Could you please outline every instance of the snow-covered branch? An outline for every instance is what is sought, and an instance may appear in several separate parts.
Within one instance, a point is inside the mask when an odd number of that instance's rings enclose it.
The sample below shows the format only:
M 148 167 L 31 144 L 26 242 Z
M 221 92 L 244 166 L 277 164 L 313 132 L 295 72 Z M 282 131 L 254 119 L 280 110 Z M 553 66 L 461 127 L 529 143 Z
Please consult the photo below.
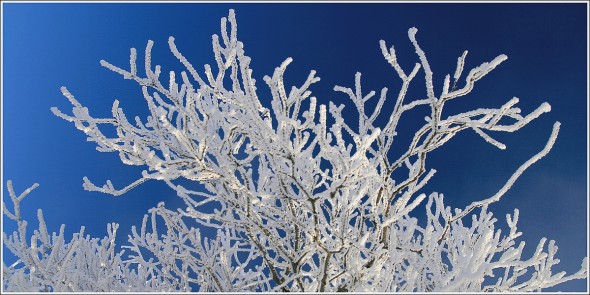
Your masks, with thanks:
M 170 71 L 165 82 L 161 82 L 162 67 L 151 63 L 152 40 L 147 43 L 144 60 L 145 78 L 138 72 L 137 49 L 131 49 L 129 71 L 101 60 L 102 66 L 139 84 L 150 113 L 146 118 L 128 119 L 118 100 L 113 103 L 111 118 L 95 118 L 65 87 L 61 90 L 73 107 L 70 115 L 52 107 L 54 114 L 76 125 L 101 152 L 117 152 L 124 164 L 146 167 L 139 179 L 119 190 L 109 181 L 101 187 L 84 178 L 85 189 L 119 196 L 148 180 L 162 180 L 183 199 L 186 207 L 173 211 L 161 204 L 146 215 L 140 228 L 133 228 L 122 253 L 114 253 L 112 242 L 117 226 L 111 224 L 108 237 L 99 241 L 76 233 L 70 243 L 65 243 L 62 230 L 51 239 L 39 214 L 40 231 L 34 233 L 30 246 L 26 242 L 25 221 L 21 221 L 18 209 L 22 197 L 12 199 L 16 210 L 3 212 L 19 224 L 19 232 L 5 239 L 7 245 L 20 259 L 21 267 L 4 267 L 6 290 L 70 290 L 258 291 L 520 291 L 537 290 L 587 276 L 586 259 L 580 271 L 570 276 L 551 273 L 557 246 L 542 240 L 532 258 L 522 259 L 523 242 L 516 248 L 518 211 L 506 218 L 511 231 L 503 236 L 487 206 L 497 201 L 529 166 L 547 154 L 557 138 L 558 121 L 544 150 L 525 162 L 493 197 L 475 201 L 462 211 L 444 207 L 442 194 L 422 192 L 424 187 L 437 171 L 428 166 L 427 155 L 445 144 L 460 132 L 470 129 L 496 148 L 505 149 L 505 145 L 492 137 L 492 132 L 515 132 L 551 109 L 546 102 L 529 114 L 521 114 L 516 97 L 496 108 L 484 108 L 443 116 L 444 105 L 469 94 L 480 80 L 508 58 L 503 54 L 470 70 L 462 83 L 467 50 L 458 58 L 455 73 L 444 78 L 442 90 L 437 96 L 435 77 L 424 50 L 419 45 L 415 27 L 407 32 L 418 58 L 412 69 L 402 69 L 393 46 L 388 49 L 384 40 L 380 42 L 381 53 L 402 81 L 392 111 L 382 114 L 390 90 L 383 88 L 374 107 L 368 106 L 376 91 L 363 92 L 360 72 L 354 76 L 354 88 L 337 86 L 333 89 L 350 97 L 359 122 L 350 122 L 344 105 L 322 104 L 309 89 L 320 80 L 313 70 L 300 86 L 285 86 L 289 57 L 271 75 L 263 78 L 272 97 L 270 102 L 260 100 L 249 58 L 237 36 L 236 18 L 233 10 L 221 22 L 221 37 L 214 35 L 212 41 L 215 65 L 205 65 L 202 74 L 180 52 L 172 36 L 168 41 L 171 52 L 187 70 L 178 73 Z M 423 106 L 430 112 L 415 132 L 396 129 L 405 112 Z M 410 84 L 423 68 L 427 98 L 406 98 Z M 411 142 L 396 155 L 390 152 L 399 132 L 414 132 Z M 203 183 L 204 191 L 191 191 L 177 183 L 180 178 Z M 426 226 L 408 216 L 426 202 Z M 108 136 L 104 125 L 116 127 L 116 136 Z M 38 240 L 50 250 L 40 253 Z M 216 231 L 215 238 L 207 238 L 204 232 Z M 466 226 L 462 219 L 472 217 L 472 222 Z M 383 123 L 377 117 L 390 118 Z

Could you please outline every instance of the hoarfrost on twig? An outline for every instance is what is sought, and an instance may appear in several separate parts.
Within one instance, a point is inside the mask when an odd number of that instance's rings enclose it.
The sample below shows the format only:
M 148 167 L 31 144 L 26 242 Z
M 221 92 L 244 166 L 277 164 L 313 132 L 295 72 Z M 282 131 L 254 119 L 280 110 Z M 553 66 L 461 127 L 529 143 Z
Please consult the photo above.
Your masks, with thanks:
M 401 68 L 393 46 L 388 49 L 384 40 L 379 43 L 382 55 L 403 82 L 385 125 L 377 124 L 390 90 L 383 88 L 374 108 L 366 104 L 377 95 L 375 91 L 363 91 L 360 72 L 354 76 L 354 89 L 338 86 L 333 89 L 349 97 L 358 115 L 358 122 L 350 122 L 342 112 L 345 105 L 319 104 L 309 88 L 320 80 L 312 70 L 301 86 L 286 87 L 284 80 L 291 58 L 286 59 L 272 74 L 263 78 L 271 93 L 270 106 L 258 99 L 258 88 L 242 43 L 238 41 L 234 10 L 221 21 L 221 38 L 215 34 L 211 40 L 216 64 L 205 66 L 203 78 L 179 50 L 172 36 L 168 41 L 171 52 L 189 72 L 168 72 L 166 86 L 160 82 L 161 67 L 151 65 L 152 40 L 147 43 L 144 60 L 146 77 L 140 77 L 137 70 L 137 50 L 131 49 L 129 71 L 101 60 L 102 66 L 139 84 L 151 115 L 130 122 L 117 101 L 113 102 L 112 118 L 96 118 L 63 86 L 62 91 L 73 107 L 70 115 L 52 107 L 54 114 L 72 123 L 97 145 L 98 151 L 118 153 L 123 164 L 146 167 L 139 179 L 119 190 L 109 181 L 99 187 L 84 177 L 84 189 L 115 195 L 121 195 L 148 180 L 162 180 L 186 203 L 184 209 L 168 210 L 163 203 L 150 210 L 138 228 L 133 227 L 122 252 L 114 252 L 117 224 L 107 226 L 108 236 L 100 240 L 83 236 L 83 229 L 67 243 L 62 229 L 50 236 L 39 210 L 39 228 L 26 243 L 26 222 L 20 217 L 20 202 L 35 186 L 17 197 L 9 181 L 8 188 L 14 207 L 13 213 L 3 205 L 3 214 L 18 223 L 18 231 L 4 238 L 5 244 L 19 259 L 18 263 L 3 267 L 3 288 L 12 291 L 309 291 L 453 291 L 535 291 L 570 280 L 587 278 L 586 259 L 577 274 L 552 274 L 551 267 L 557 264 L 555 243 L 541 240 L 532 258 L 522 258 L 524 243 L 516 247 L 518 210 L 506 218 L 510 231 L 503 236 L 487 206 L 499 199 L 528 167 L 546 155 L 554 144 L 560 126 L 557 121 L 545 148 L 525 162 L 492 197 L 476 201 L 460 211 L 445 207 L 442 194 L 421 192 L 436 171 L 427 167 L 427 155 L 464 130 L 472 129 L 487 142 L 503 150 L 507 146 L 492 137 L 492 132 L 515 132 L 551 109 L 546 102 L 528 115 L 521 115 L 515 97 L 502 106 L 443 116 L 444 105 L 470 93 L 477 82 L 508 58 L 503 54 L 470 70 L 462 83 L 467 50 L 458 58 L 454 76 L 446 75 L 439 96 L 434 86 L 436 77 L 417 39 L 417 28 L 407 32 L 419 60 L 410 71 Z M 398 123 L 406 111 L 427 105 L 430 112 L 407 146 L 397 156 L 390 153 L 398 133 Z M 424 72 L 427 99 L 407 99 L 408 87 L 422 68 Z M 422 227 L 409 214 L 426 201 L 426 224 Z M 192 191 L 176 183 L 179 177 L 204 184 L 204 191 Z M 189 224 L 217 231 L 214 238 L 205 238 L 199 229 Z M 115 126 L 117 136 L 111 137 L 102 132 L 104 125 Z M 468 227 L 462 222 L 469 214 L 473 220 Z M 497 280 L 488 279 L 503 272 Z M 522 277 L 528 271 L 534 275 Z

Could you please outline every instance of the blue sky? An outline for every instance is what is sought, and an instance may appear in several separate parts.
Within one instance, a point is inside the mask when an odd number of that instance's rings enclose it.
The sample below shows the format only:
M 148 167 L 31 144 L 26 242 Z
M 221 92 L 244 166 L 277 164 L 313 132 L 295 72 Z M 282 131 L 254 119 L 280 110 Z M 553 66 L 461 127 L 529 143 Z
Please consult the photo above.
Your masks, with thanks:
M 509 147 L 503 152 L 488 144 L 471 130 L 465 132 L 429 156 L 427 166 L 439 171 L 423 191 L 445 193 L 447 205 L 462 207 L 477 199 L 485 198 L 496 192 L 519 166 L 543 147 L 556 120 L 562 123 L 560 135 L 551 153 L 524 173 L 502 200 L 491 207 L 501 226 L 505 225 L 505 214 L 520 208 L 520 227 L 530 256 L 541 237 L 557 240 L 561 262 L 555 270 L 576 271 L 587 250 L 587 213 L 588 205 L 587 176 L 587 9 L 585 4 L 402 4 L 230 4 L 17 4 L 3 3 L 2 148 L 2 197 L 7 201 L 6 180 L 12 179 L 18 192 L 36 182 L 41 184 L 24 202 L 23 216 L 34 223 L 36 208 L 42 208 L 49 227 L 55 231 L 64 222 L 69 235 L 83 225 L 92 236 L 104 236 L 107 222 L 121 223 L 118 243 L 125 242 L 128 228 L 139 224 L 146 211 L 162 200 L 172 208 L 181 202 L 164 183 L 149 182 L 119 198 L 82 190 L 82 177 L 87 176 L 99 185 L 109 178 L 119 188 L 135 180 L 144 168 L 123 165 L 116 154 L 99 153 L 73 125 L 54 116 L 49 107 L 56 106 L 69 113 L 71 107 L 58 88 L 65 85 L 95 116 L 109 116 L 113 100 L 118 98 L 129 115 L 145 115 L 147 110 L 139 86 L 98 65 L 101 58 L 126 68 L 131 46 L 142 52 L 148 39 L 154 40 L 153 63 L 161 64 L 164 70 L 178 70 L 182 67 L 169 52 L 167 38 L 174 35 L 178 47 L 199 71 L 205 63 L 212 63 L 211 35 L 219 32 L 219 20 L 232 8 L 236 10 L 239 40 L 243 41 L 263 97 L 269 96 L 262 79 L 287 57 L 295 58 L 286 74 L 286 83 L 300 85 L 313 68 L 322 80 L 310 89 L 320 102 L 336 101 L 353 108 L 344 95 L 333 91 L 334 84 L 353 88 L 355 72 L 363 72 L 363 90 L 378 90 L 385 86 L 390 89 L 390 105 L 400 84 L 395 72 L 383 59 L 378 44 L 380 38 L 395 46 L 401 64 L 407 72 L 418 59 L 407 36 L 409 27 L 418 27 L 417 39 L 428 58 L 434 73 L 435 91 L 439 92 L 445 74 L 454 72 L 457 57 L 469 49 L 465 68 L 469 69 L 504 53 L 509 59 L 479 82 L 471 95 L 453 101 L 447 105 L 447 114 L 483 107 L 498 107 L 515 96 L 520 98 L 520 107 L 526 114 L 547 100 L 553 109 L 515 134 L 493 134 Z M 422 109 L 408 113 L 400 126 L 408 135 L 429 111 Z M 422 71 L 410 91 L 409 99 L 421 98 L 425 95 Z M 573 281 L 554 290 L 581 291 L 586 290 L 586 281 Z M 3 231 L 12 232 L 15 226 L 3 223 Z M 6 263 L 14 258 L 4 252 Z

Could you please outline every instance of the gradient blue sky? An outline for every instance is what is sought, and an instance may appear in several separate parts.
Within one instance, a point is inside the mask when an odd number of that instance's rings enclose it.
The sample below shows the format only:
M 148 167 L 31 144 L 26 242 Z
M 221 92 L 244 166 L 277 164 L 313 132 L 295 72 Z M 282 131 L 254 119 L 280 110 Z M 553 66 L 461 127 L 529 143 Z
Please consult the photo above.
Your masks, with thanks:
M 99 59 L 127 68 L 130 47 L 135 47 L 141 55 L 148 39 L 154 40 L 153 64 L 163 64 L 163 71 L 182 69 L 169 51 L 166 38 L 174 35 L 178 47 L 199 71 L 204 63 L 213 63 L 210 36 L 219 32 L 219 20 L 232 8 L 236 9 L 239 39 L 244 42 L 262 97 L 269 97 L 262 79 L 289 56 L 295 59 L 285 74 L 287 83 L 301 84 L 313 68 L 323 80 L 311 89 L 320 102 L 337 101 L 353 108 L 345 96 L 332 90 L 335 84 L 353 88 L 355 72 L 363 72 L 363 91 L 380 90 L 384 85 L 390 89 L 390 105 L 401 82 L 382 56 L 377 42 L 381 39 L 395 45 L 401 65 L 408 71 L 418 61 L 407 35 L 409 27 L 418 27 L 417 39 L 426 53 L 435 76 L 435 92 L 440 92 L 445 73 L 454 73 L 457 56 L 468 49 L 466 71 L 503 53 L 510 58 L 478 83 L 472 94 L 448 103 L 446 115 L 481 107 L 498 107 L 516 95 L 525 114 L 547 100 L 553 110 L 514 134 L 493 134 L 509 148 L 499 151 L 470 130 L 465 132 L 429 156 L 427 166 L 439 171 L 423 191 L 445 193 L 447 205 L 463 207 L 474 200 L 488 197 L 499 189 L 518 166 L 543 147 L 556 120 L 562 123 L 560 135 L 551 153 L 527 171 L 501 201 L 490 208 L 505 228 L 505 214 L 520 208 L 520 230 L 524 233 L 529 257 L 542 236 L 556 240 L 561 263 L 555 270 L 576 271 L 587 252 L 587 212 L 588 208 L 587 171 L 587 6 L 583 4 L 402 4 L 230 4 L 26 4 L 2 3 L 3 13 L 2 137 L 3 157 L 2 191 L 4 200 L 9 202 L 5 186 L 6 180 L 12 179 L 18 193 L 36 181 L 41 185 L 23 203 L 23 217 L 36 224 L 36 208 L 42 208 L 48 225 L 54 231 L 65 222 L 68 235 L 85 225 L 87 234 L 104 236 L 107 222 L 120 222 L 119 243 L 123 243 L 131 226 L 140 224 L 143 215 L 161 200 L 171 207 L 181 204 L 174 192 L 160 182 L 149 182 L 121 197 L 114 197 L 82 190 L 82 177 L 87 176 L 99 185 L 109 178 L 119 188 L 136 179 L 144 168 L 123 165 L 116 154 L 99 153 L 73 125 L 54 116 L 49 107 L 57 106 L 68 114 L 71 108 L 58 89 L 64 85 L 96 116 L 109 116 L 113 100 L 118 98 L 128 115 L 145 115 L 147 108 L 137 85 L 100 66 Z M 429 111 L 424 108 L 404 115 L 399 133 L 411 136 L 416 125 Z M 421 98 L 425 95 L 422 71 L 410 91 L 409 99 Z M 585 291 L 587 281 L 575 281 L 551 290 Z M 10 222 L 3 224 L 3 231 L 11 233 L 15 226 Z M 9 263 L 15 259 L 4 249 L 4 262 Z

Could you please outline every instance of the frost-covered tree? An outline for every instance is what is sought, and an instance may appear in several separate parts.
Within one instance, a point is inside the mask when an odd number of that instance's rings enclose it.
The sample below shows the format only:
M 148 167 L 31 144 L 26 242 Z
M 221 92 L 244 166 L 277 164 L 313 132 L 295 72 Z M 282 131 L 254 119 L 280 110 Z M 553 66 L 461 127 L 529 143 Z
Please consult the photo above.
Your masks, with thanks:
M 112 104 L 112 118 L 96 118 L 64 87 L 61 91 L 74 107 L 70 116 L 53 107 L 54 114 L 72 123 L 104 152 L 117 152 L 123 164 L 146 166 L 139 179 L 118 190 L 109 181 L 101 187 L 84 178 L 85 189 L 119 196 L 148 180 L 163 180 L 184 202 L 184 207 L 173 212 L 162 203 L 148 212 L 139 228 L 132 227 L 127 243 L 117 250 L 114 241 L 118 224 L 108 224 L 108 236 L 97 240 L 84 235 L 84 227 L 68 241 L 63 229 L 50 235 L 39 209 L 39 226 L 29 238 L 20 213 L 20 202 L 36 185 L 17 196 L 9 181 L 8 191 L 15 208 L 2 207 L 5 215 L 17 223 L 18 231 L 2 238 L 5 245 L 20 259 L 10 267 L 3 263 L 3 290 L 11 291 L 404 291 L 534 291 L 570 280 L 587 278 L 587 259 L 575 274 L 552 273 L 557 249 L 553 241 L 540 240 L 532 257 L 523 257 L 524 242 L 518 243 L 518 209 L 505 217 L 510 231 L 502 233 L 487 206 L 499 200 L 528 167 L 547 154 L 556 140 L 560 124 L 556 122 L 544 148 L 521 165 L 496 194 L 461 208 L 445 207 L 442 194 L 420 192 L 436 172 L 426 166 L 427 155 L 464 130 L 472 130 L 489 143 L 503 150 L 506 146 L 490 136 L 491 131 L 515 132 L 550 109 L 546 102 L 529 114 L 521 114 L 516 97 L 496 108 L 482 108 L 443 117 L 443 108 L 454 99 L 469 94 L 477 82 L 508 58 L 503 54 L 463 74 L 467 50 L 458 59 L 454 74 L 445 76 L 440 93 L 435 92 L 432 69 L 416 38 L 417 28 L 407 31 L 419 60 L 410 71 L 399 66 L 394 48 L 380 42 L 382 54 L 402 81 L 386 123 L 376 127 L 389 91 L 383 87 L 373 108 L 366 104 L 376 93 L 362 91 L 360 73 L 356 73 L 354 89 L 338 86 L 333 89 L 349 97 L 358 113 L 358 123 L 343 118 L 343 105 L 318 105 L 309 88 L 320 80 L 313 70 L 302 85 L 288 90 L 283 79 L 290 57 L 264 79 L 273 97 L 269 106 L 259 99 L 259 92 L 242 43 L 238 41 L 235 15 L 232 10 L 221 22 L 221 37 L 213 35 L 214 67 L 205 64 L 204 75 L 196 70 L 178 50 L 171 36 L 168 43 L 172 53 L 187 69 L 178 75 L 171 70 L 165 86 L 161 80 L 161 67 L 151 65 L 152 40 L 145 49 L 145 78 L 138 73 L 136 49 L 131 49 L 129 71 L 101 60 L 102 66 L 139 83 L 151 114 L 146 118 L 136 117 L 130 122 L 117 100 Z M 430 108 L 430 113 L 403 152 L 396 155 L 390 151 L 396 140 L 398 123 L 405 112 L 417 107 Z M 426 97 L 419 99 L 406 99 L 408 87 L 422 68 L 425 77 Z M 203 184 L 203 191 L 190 190 L 178 183 L 182 178 Z M 425 223 L 408 214 L 425 207 Z M 217 231 L 214 240 L 202 236 L 202 229 Z

